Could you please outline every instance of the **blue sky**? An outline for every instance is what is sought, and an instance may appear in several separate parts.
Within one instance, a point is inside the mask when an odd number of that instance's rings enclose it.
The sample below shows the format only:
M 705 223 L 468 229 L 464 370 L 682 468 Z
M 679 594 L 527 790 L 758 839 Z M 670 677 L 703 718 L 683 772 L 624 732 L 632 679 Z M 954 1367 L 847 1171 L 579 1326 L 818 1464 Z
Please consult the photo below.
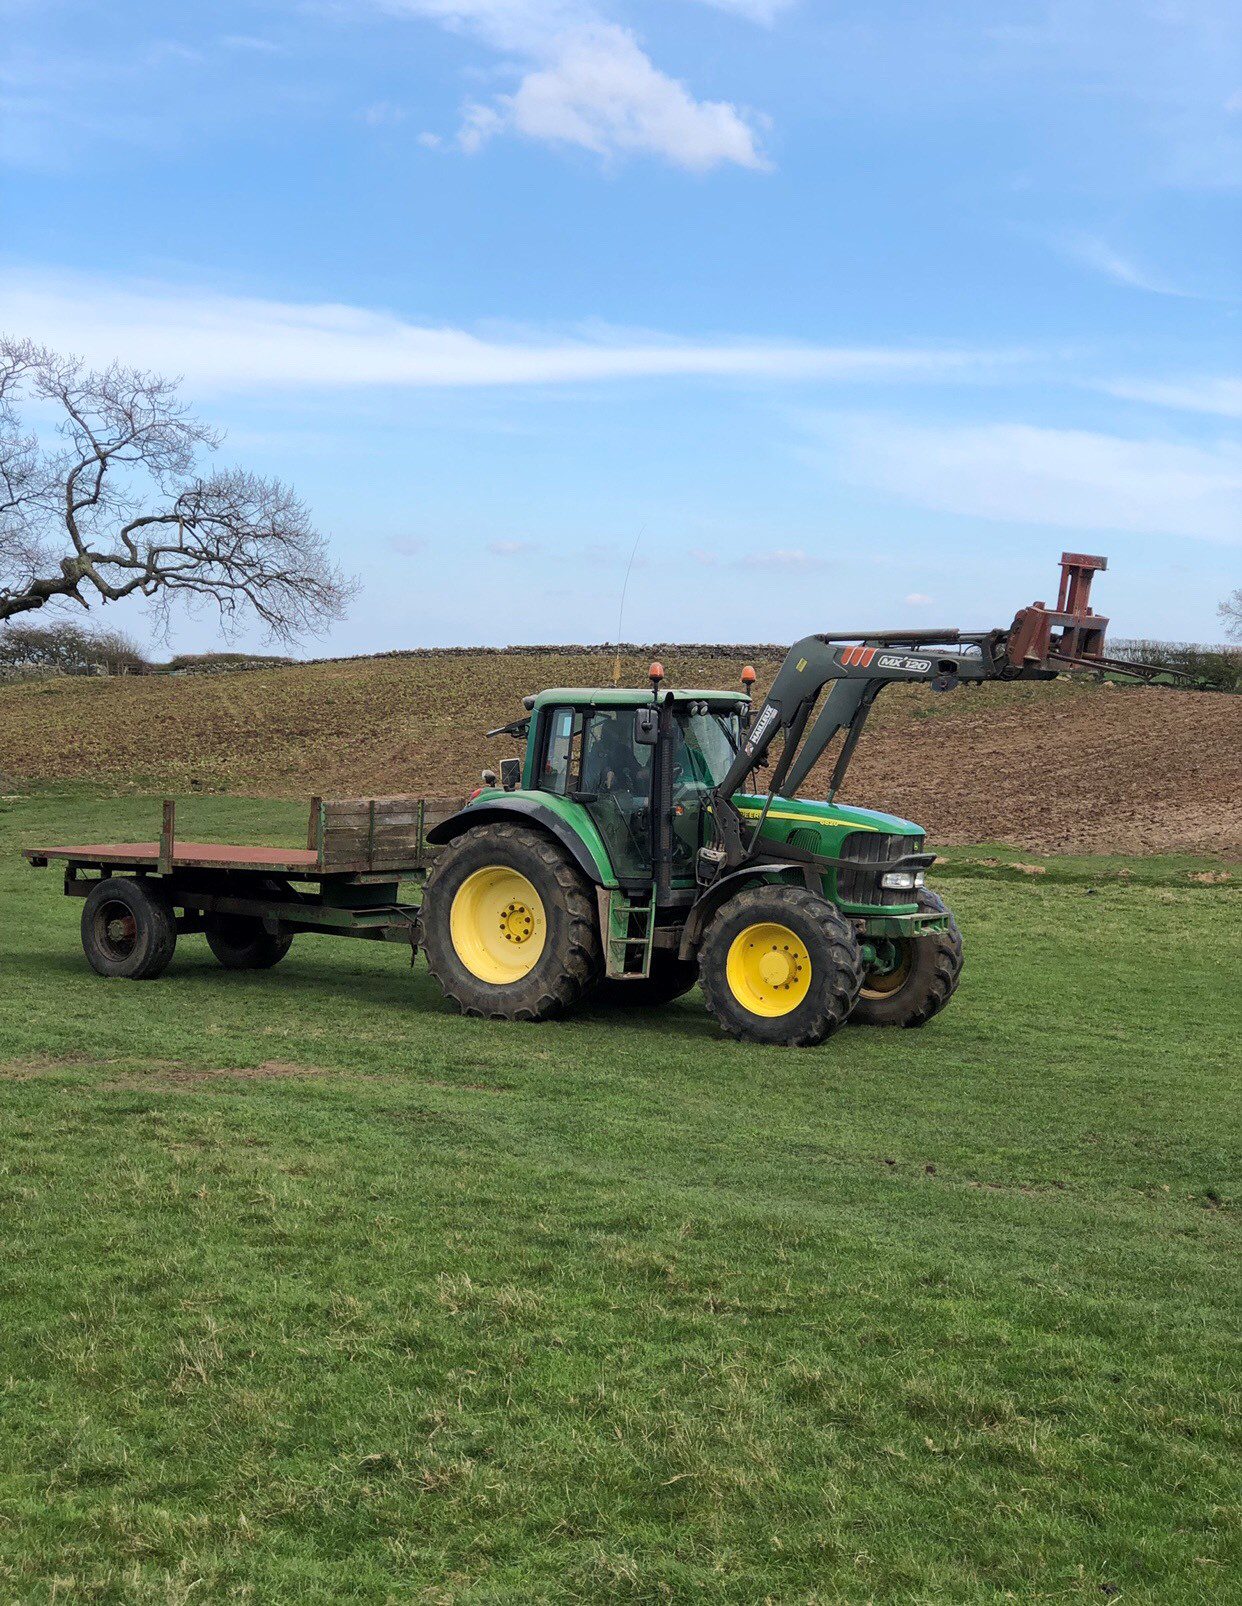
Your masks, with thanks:
M 880 4 L 824 0 L 274 0 L 182 6 L 114 0 L 107 18 L 87 0 L 0 0 L 0 324 L 69 350 L 180 372 L 202 412 L 229 431 L 222 455 L 297 485 L 363 589 L 351 618 L 314 650 L 360 651 L 427 644 L 605 640 L 615 635 L 623 569 L 639 538 L 623 628 L 629 640 L 786 640 L 810 630 L 940 623 L 989 628 L 1053 589 L 1062 547 L 1110 555 L 1097 598 L 1119 633 L 1216 639 L 1215 603 L 1242 579 L 1242 380 L 1239 185 L 1242 180 L 1242 21 L 1221 3 Z M 211 646 L 217 632 L 207 617 L 178 625 L 178 645 Z

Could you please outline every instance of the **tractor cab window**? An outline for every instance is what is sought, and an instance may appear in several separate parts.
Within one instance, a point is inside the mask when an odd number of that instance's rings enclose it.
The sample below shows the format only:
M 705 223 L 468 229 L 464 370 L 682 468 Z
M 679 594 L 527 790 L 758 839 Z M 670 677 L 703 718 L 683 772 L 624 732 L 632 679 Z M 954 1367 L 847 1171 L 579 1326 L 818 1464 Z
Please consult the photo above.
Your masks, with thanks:
M 597 708 L 588 714 L 584 728 L 582 762 L 582 790 L 591 800 L 588 806 L 605 842 L 618 876 L 649 876 L 652 860 L 650 809 L 654 747 L 636 742 L 635 708 Z
M 652 747 L 636 744 L 634 708 L 596 709 L 588 715 L 584 736 L 582 772 L 582 790 L 595 793 L 641 793 L 646 799 L 650 797 Z
M 676 788 L 705 791 L 714 788 L 725 776 L 736 755 L 740 741 L 740 723 L 736 712 L 710 711 L 706 704 L 698 703 L 677 709 L 675 720 L 674 780 Z
M 539 789 L 555 793 L 563 796 L 576 789 L 576 777 L 580 766 L 583 719 L 581 712 L 567 707 L 553 709 L 548 716 L 548 731 L 545 751 L 537 783 Z
M 561 707 L 550 710 L 538 782 L 539 789 L 579 798 L 588 809 L 605 842 L 617 875 L 632 877 L 648 876 L 651 869 L 651 785 L 654 748 L 636 741 L 635 709 L 622 707 L 573 708 Z
M 679 705 L 675 713 L 673 756 L 673 872 L 684 876 L 691 873 L 697 852 L 710 838 L 704 804 L 709 793 L 724 779 L 737 753 L 741 738 L 739 715 L 728 710 L 712 710 L 705 703 Z

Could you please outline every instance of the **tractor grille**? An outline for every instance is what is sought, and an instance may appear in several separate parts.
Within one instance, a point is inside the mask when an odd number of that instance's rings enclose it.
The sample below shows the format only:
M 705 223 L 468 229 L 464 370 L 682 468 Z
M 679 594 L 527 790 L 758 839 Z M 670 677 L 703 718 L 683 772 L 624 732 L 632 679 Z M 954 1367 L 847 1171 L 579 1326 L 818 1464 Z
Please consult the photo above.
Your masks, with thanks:
M 843 840 L 840 857 L 861 861 L 868 865 L 887 865 L 908 855 L 923 852 L 924 839 L 919 837 L 864 831 L 849 833 Z M 883 907 L 912 903 L 914 896 L 911 892 L 881 888 L 868 871 L 842 866 L 837 869 L 838 895 L 843 902 Z

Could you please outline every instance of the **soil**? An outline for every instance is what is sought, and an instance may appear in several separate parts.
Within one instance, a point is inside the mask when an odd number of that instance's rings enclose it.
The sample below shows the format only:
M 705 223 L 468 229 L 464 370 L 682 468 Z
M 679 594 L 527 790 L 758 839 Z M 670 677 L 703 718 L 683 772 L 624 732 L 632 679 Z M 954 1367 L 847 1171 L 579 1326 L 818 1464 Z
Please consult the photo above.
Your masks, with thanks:
M 199 676 L 71 679 L 0 687 L 0 772 L 16 787 L 76 784 L 117 792 L 233 794 L 240 796 L 465 795 L 482 770 L 516 751 L 508 737 L 488 741 L 483 732 L 522 715 L 521 696 L 546 686 L 612 684 L 615 660 L 607 652 L 548 650 L 346 660 Z M 1131 854 L 1188 853 L 1242 859 L 1242 697 L 1150 687 L 1054 682 L 968 686 L 939 697 L 923 687 L 894 687 L 883 692 L 853 763 L 841 800 L 885 809 L 926 825 L 932 844 L 1003 843 L 1026 851 Z M 728 649 L 661 649 L 670 685 L 735 686 L 744 659 L 730 660 Z M 643 685 L 648 657 L 627 656 L 620 665 L 621 684 Z M 759 692 L 770 682 L 780 660 L 755 656 Z M 822 773 L 804 787 L 805 796 L 822 795 Z

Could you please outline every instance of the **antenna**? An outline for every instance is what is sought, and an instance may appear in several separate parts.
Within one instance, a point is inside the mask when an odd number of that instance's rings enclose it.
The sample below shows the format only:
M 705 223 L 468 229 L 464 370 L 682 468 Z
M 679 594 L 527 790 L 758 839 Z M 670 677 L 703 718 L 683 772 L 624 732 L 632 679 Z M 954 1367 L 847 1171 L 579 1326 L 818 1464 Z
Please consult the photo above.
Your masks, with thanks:
M 639 545 L 646 529 L 645 523 L 640 529 L 631 552 L 625 573 L 619 607 L 616 641 L 616 651 L 613 676 L 615 686 L 619 685 L 621 670 L 621 653 L 620 646 L 622 638 L 623 615 L 630 576 Z

